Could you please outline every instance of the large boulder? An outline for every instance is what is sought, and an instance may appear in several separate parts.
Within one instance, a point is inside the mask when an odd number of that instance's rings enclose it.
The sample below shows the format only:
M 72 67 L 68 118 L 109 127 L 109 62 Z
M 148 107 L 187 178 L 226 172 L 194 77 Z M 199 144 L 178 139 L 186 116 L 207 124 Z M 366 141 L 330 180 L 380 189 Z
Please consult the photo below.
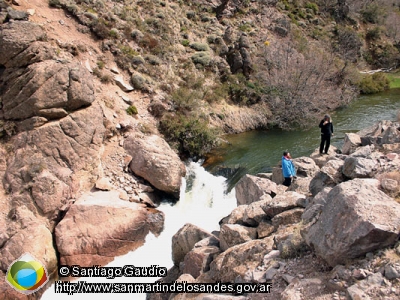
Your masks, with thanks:
M 344 177 L 342 172 L 342 168 L 344 163 L 344 161 L 340 159 L 331 159 L 324 165 L 311 181 L 309 186 L 311 194 L 314 196 L 321 191 L 324 187 L 333 187 L 339 183 L 344 181 Z
M 302 177 L 314 177 L 314 175 L 318 172 L 320 168 L 318 167 L 313 159 L 309 157 L 301 157 L 293 159 L 294 166 L 295 164 L 297 176 Z
M 244 243 L 248 241 L 256 239 L 257 235 L 257 231 L 256 228 L 248 227 L 242 225 L 236 224 L 224 224 L 221 228 L 219 236 L 220 240 L 220 247 L 223 252 L 232 246 Z
M 210 275 L 214 281 L 230 282 L 234 282 L 238 275 L 244 278 L 245 274 L 248 270 L 252 271 L 258 267 L 263 262 L 264 256 L 272 250 L 274 243 L 273 237 L 267 237 L 267 238 L 249 241 L 245 243 L 234 246 L 228 249 L 216 257 L 210 266 Z
M 236 185 L 235 190 L 237 201 L 237 205 L 249 204 L 260 200 L 263 195 L 267 194 L 273 197 L 277 194 L 277 188 L 276 183 L 268 179 L 246 174 L 246 175 L 242 177 Z
M 316 218 L 317 220 L 303 230 L 302 235 L 309 246 L 315 249 L 315 252 L 324 259 L 332 266 L 345 262 L 350 259 L 363 255 L 374 250 L 392 245 L 398 240 L 400 224 L 400 205 L 398 203 L 378 189 L 379 181 L 372 179 L 356 179 L 339 184 L 330 191 L 321 212 Z
M 57 248 L 60 254 L 60 263 L 70 265 L 78 264 L 82 266 L 103 265 L 109 262 L 116 256 L 124 254 L 135 249 L 143 244 L 144 240 L 150 229 L 148 222 L 148 210 L 141 204 L 128 202 L 120 199 L 118 191 L 111 191 L 109 192 L 97 192 L 84 195 L 71 206 L 64 218 L 55 228 L 55 233 Z
M 353 153 L 356 149 L 362 145 L 361 141 L 361 137 L 357 134 L 353 133 L 346 133 L 345 135 L 344 142 L 342 148 L 342 153 L 347 155 Z
M 214 236 L 212 234 L 192 224 L 188 223 L 181 228 L 179 230 L 172 238 L 172 258 L 174 265 L 179 266 L 180 262 L 184 260 L 186 254 L 193 249 L 196 243 L 206 238 Z
M 216 256 L 221 252 L 219 248 L 215 246 L 204 246 L 200 247 L 194 248 L 185 255 L 184 262 L 184 266 L 182 272 L 185 274 L 189 274 L 195 278 L 199 277 L 203 273 L 208 271 L 210 268 L 210 264 L 215 256 Z
M 301 207 L 301 202 L 305 200 L 306 196 L 298 193 L 289 191 L 275 197 L 270 201 L 264 202 L 262 208 L 268 218 L 272 218 L 277 215 L 285 211 L 300 207 Z
M 349 157 L 345 159 L 343 167 L 342 172 L 345 176 L 352 179 L 357 178 L 371 178 L 376 173 L 378 165 L 376 161 L 372 159 L 365 158 L 359 157 Z
M 156 188 L 160 190 L 178 197 L 182 179 L 186 175 L 186 170 L 184 165 L 181 161 L 178 156 L 169 146 L 166 141 L 156 135 L 145 136 L 131 135 L 124 141 L 124 147 L 128 154 L 133 157 L 129 166 L 132 171 L 137 175 L 145 179 Z

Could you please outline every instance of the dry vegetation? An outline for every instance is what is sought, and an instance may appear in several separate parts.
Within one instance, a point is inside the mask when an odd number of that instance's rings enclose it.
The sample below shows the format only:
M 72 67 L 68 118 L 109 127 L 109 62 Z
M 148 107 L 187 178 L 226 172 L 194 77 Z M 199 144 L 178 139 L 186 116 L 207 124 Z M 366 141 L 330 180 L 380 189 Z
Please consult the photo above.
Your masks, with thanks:
M 214 7 L 207 1 L 164 1 L 138 0 L 134 1 L 72 0 L 49 0 L 50 6 L 63 9 L 80 23 L 80 31 L 93 34 L 101 44 L 103 53 L 111 53 L 117 65 L 131 76 L 134 87 L 145 93 L 161 95 L 164 105 L 169 108 L 156 116 L 160 123 L 160 130 L 169 142 L 177 147 L 181 153 L 192 156 L 202 154 L 213 146 L 218 131 L 210 129 L 211 116 L 218 115 L 222 130 L 228 130 L 223 125 L 224 114 L 220 112 L 220 107 L 248 107 L 258 111 L 261 105 L 268 116 L 268 122 L 259 122 L 258 127 L 277 126 L 283 128 L 308 125 L 311 119 L 325 112 L 347 104 L 360 92 L 375 92 L 388 88 L 386 76 L 360 76 L 359 70 L 397 67 L 400 60 L 400 4 L 393 0 L 366 1 L 344 0 L 340 1 L 326 0 L 307 1 L 303 0 L 235 1 L 223 1 L 221 7 Z M 111 81 L 110 75 L 103 70 L 108 61 L 100 61 L 94 73 L 105 85 Z

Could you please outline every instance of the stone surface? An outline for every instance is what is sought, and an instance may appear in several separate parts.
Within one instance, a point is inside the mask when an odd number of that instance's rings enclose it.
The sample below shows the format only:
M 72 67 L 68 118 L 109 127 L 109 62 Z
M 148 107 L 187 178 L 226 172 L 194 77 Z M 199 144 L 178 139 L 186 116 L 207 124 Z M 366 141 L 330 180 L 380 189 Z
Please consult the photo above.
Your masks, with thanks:
M 125 140 L 124 147 L 130 156 L 132 156 L 132 160 L 130 163 L 130 168 L 135 174 L 144 178 L 159 190 L 169 193 L 177 197 L 179 196 L 180 187 L 182 179 L 186 174 L 186 170 L 184 165 L 181 161 L 178 156 L 169 146 L 166 141 L 155 135 L 146 136 L 132 135 Z
M 277 215 L 283 212 L 300 206 L 299 205 L 298 203 L 300 200 L 305 198 L 305 196 L 296 192 L 292 192 L 290 191 L 288 192 L 283 193 L 285 194 L 278 195 L 271 200 L 272 201 L 265 202 L 262 208 L 266 214 L 267 217 L 272 218 Z
M 327 162 L 320 170 L 310 182 L 310 193 L 314 196 L 324 188 L 327 187 L 333 187 L 340 183 L 340 182 L 344 181 L 344 177 L 342 172 L 342 168 L 345 161 L 338 159 L 332 159 Z
M 278 227 L 282 225 L 285 225 L 297 223 L 301 221 L 301 217 L 303 213 L 304 209 L 302 208 L 295 208 L 283 212 L 274 216 L 271 221 L 273 226 Z
M 377 188 L 379 181 L 372 179 L 355 179 L 350 181 L 339 184 L 329 192 L 328 197 L 316 222 L 305 228 L 302 234 L 308 245 L 314 249 L 316 253 L 327 261 L 332 266 L 345 262 L 350 259 L 363 255 L 374 250 L 392 245 L 397 241 L 400 225 L 400 205 Z
M 346 133 L 345 136 L 342 148 L 342 153 L 347 155 L 353 153 L 356 149 L 362 145 L 360 136 L 358 134 L 352 133 Z
M 257 240 L 253 240 L 248 242 L 231 247 L 216 257 L 210 266 L 210 275 L 214 281 L 231 282 L 235 282 L 235 278 L 238 276 L 244 277 L 245 273 L 249 270 L 253 270 L 262 262 L 265 255 L 271 251 L 274 243 L 271 237 Z
M 119 198 L 118 191 L 104 192 L 100 192 L 91 193 L 84 195 L 71 206 L 63 220 L 58 224 L 55 230 L 56 242 L 58 250 L 60 254 L 60 263 L 70 265 L 77 264 L 81 266 L 103 265 L 109 262 L 116 256 L 124 254 L 142 245 L 150 227 L 147 220 L 148 212 L 142 205 L 121 200 Z
M 313 159 L 309 157 L 301 157 L 293 159 L 293 162 L 296 168 L 296 175 L 299 177 L 312 177 L 318 172 L 320 168 L 318 167 Z
M 172 238 L 172 259 L 175 265 L 179 267 L 179 263 L 183 261 L 186 254 L 193 249 L 194 245 L 198 242 L 208 237 L 212 237 L 212 234 L 192 224 L 188 223 L 181 228 L 179 230 Z
M 345 159 L 343 166 L 342 173 L 347 177 L 352 179 L 357 178 L 371 178 L 376 173 L 377 169 L 377 165 L 376 160 L 359 157 L 349 157 Z
M 268 179 L 258 177 L 246 174 L 246 175 L 242 177 L 236 185 L 235 189 L 237 201 L 237 205 L 249 204 L 260 200 L 261 196 L 268 194 L 273 198 L 277 192 L 276 183 Z
M 220 247 L 222 251 L 224 251 L 233 246 L 255 239 L 257 236 L 257 231 L 255 228 L 247 227 L 242 225 L 236 224 L 225 224 L 221 226 L 219 238 L 220 240 Z
M 205 246 L 203 247 L 194 248 L 185 255 L 184 262 L 184 267 L 182 271 L 185 274 L 189 274 L 195 278 L 199 277 L 203 273 L 208 271 L 210 267 L 210 264 L 214 257 L 218 255 L 221 252 L 219 248 L 215 246 Z

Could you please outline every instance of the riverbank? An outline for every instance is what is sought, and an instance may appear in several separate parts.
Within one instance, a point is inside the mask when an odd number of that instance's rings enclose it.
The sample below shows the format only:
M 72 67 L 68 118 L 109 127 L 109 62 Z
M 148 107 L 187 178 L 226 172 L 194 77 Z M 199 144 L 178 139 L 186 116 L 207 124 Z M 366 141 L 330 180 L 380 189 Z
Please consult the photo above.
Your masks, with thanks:
M 275 167 L 272 174 L 261 177 L 246 175 L 238 183 L 235 188 L 238 207 L 228 216 L 220 221 L 220 231 L 209 233 L 193 225 L 187 224 L 176 233 L 172 240 L 172 254 L 175 266 L 169 271 L 169 276 L 162 282 L 183 281 L 191 283 L 218 282 L 272 284 L 270 297 L 274 299 L 365 299 L 393 299 L 400 296 L 400 247 L 398 241 L 400 221 L 400 134 L 398 122 L 383 121 L 374 126 L 355 133 L 346 134 L 340 155 L 333 150 L 326 156 L 320 156 L 317 150 L 309 157 L 300 157 L 294 160 L 298 173 L 298 179 L 288 189 L 281 184 L 280 169 Z M 229 295 L 230 299 L 263 299 L 265 294 L 248 293 L 242 296 Z M 203 299 L 206 295 L 190 294 L 180 294 L 178 299 Z M 149 295 L 149 299 L 168 299 L 167 295 Z M 223 295 L 207 295 L 219 299 Z

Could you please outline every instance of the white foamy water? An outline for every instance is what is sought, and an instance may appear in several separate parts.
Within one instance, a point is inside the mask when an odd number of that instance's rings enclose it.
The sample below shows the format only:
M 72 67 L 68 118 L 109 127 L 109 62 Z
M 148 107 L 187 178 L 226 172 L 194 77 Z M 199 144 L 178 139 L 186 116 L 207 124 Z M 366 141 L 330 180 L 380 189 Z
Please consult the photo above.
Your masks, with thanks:
M 107 267 L 122 267 L 125 265 L 133 265 L 136 267 L 148 267 L 155 265 L 169 269 L 173 266 L 171 252 L 172 237 L 181 227 L 187 223 L 191 223 L 211 232 L 211 231 L 220 229 L 218 223 L 220 219 L 228 215 L 236 206 L 236 201 L 234 189 L 228 194 L 225 194 L 226 186 L 225 177 L 216 177 L 209 173 L 198 163 L 191 162 L 187 167 L 187 175 L 182 184 L 180 199 L 174 206 L 168 203 L 163 203 L 157 208 L 165 213 L 165 222 L 163 232 L 157 237 L 151 234 L 147 236 L 145 244 L 141 247 L 120 257 L 116 257 Z M 54 283 L 42 296 L 41 300 L 64 299 L 82 299 L 86 300 L 90 297 L 94 296 L 98 299 L 145 299 L 147 294 L 75 294 L 71 295 L 55 293 Z M 143 277 L 139 278 L 133 277 L 119 277 L 114 279 L 98 278 L 80 278 L 79 281 L 94 282 L 109 282 L 120 283 L 124 282 L 135 283 L 146 283 L 153 282 L 159 278 L 152 277 Z

